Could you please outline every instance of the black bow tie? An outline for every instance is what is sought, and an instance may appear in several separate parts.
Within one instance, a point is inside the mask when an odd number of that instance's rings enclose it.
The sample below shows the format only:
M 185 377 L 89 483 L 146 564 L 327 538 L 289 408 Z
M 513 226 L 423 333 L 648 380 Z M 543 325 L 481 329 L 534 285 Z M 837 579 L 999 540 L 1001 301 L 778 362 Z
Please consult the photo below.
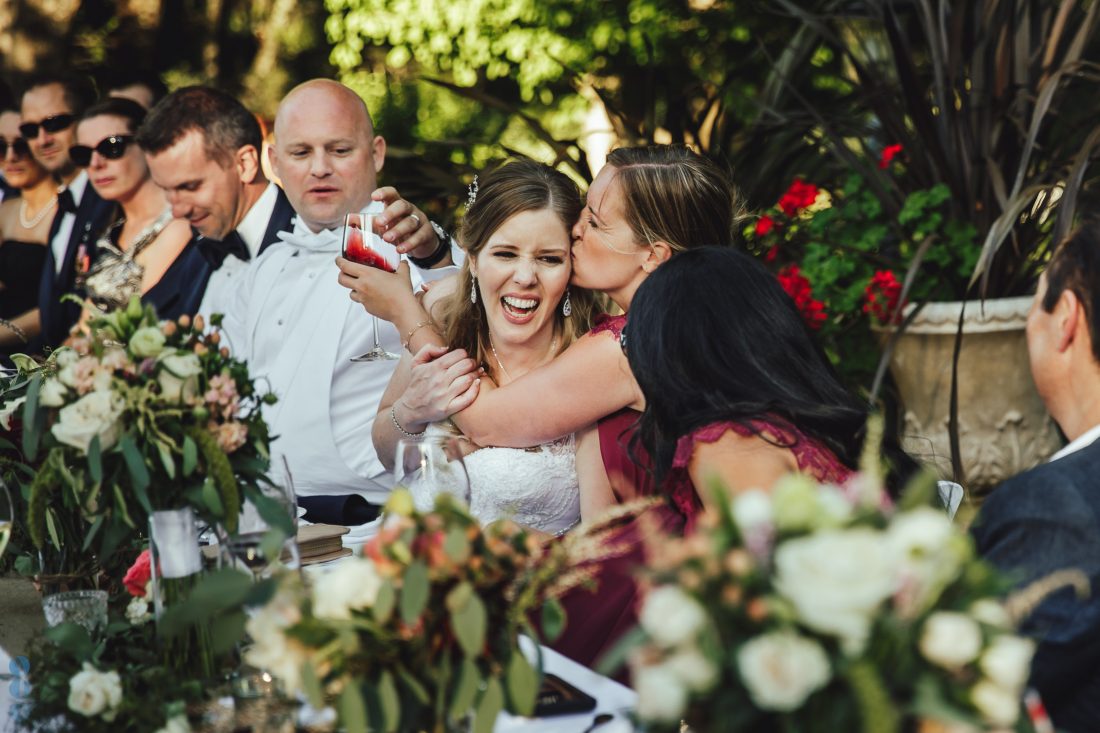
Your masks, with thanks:
M 70 189 L 66 188 L 57 193 L 57 201 L 59 213 L 70 213 L 75 214 L 77 211 L 77 207 Z
M 251 259 L 250 252 L 240 236 L 234 229 L 221 241 L 204 238 L 199 242 L 200 250 L 214 269 L 218 269 L 222 264 L 227 256 L 232 255 L 246 262 Z

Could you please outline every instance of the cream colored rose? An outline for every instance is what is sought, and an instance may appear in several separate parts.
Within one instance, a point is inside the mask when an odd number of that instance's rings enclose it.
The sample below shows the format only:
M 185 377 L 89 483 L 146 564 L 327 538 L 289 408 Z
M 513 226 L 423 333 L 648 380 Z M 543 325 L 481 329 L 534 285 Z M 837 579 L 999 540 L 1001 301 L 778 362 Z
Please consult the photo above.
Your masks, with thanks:
M 1031 660 L 1035 652 L 1035 643 L 1028 639 L 1009 634 L 1004 634 L 995 638 L 982 655 L 979 664 L 980 669 L 990 680 L 1009 691 L 1022 692 L 1029 676 Z
M 798 709 L 812 693 L 825 686 L 832 676 L 827 655 L 818 643 L 788 630 L 764 634 L 745 643 L 738 652 L 737 659 L 740 675 L 754 702 L 760 709 L 787 712 Z
M 1000 601 L 986 598 L 975 602 L 970 606 L 969 612 L 976 620 L 993 627 L 1006 630 L 1012 628 L 1012 620 L 1004 606 Z
M 698 602 L 676 586 L 659 586 L 646 595 L 639 617 L 640 625 L 654 642 L 666 649 L 694 639 L 707 622 L 706 612 Z
M 158 359 L 159 365 L 158 382 L 160 386 L 162 398 L 171 403 L 189 403 L 194 402 L 198 394 L 199 386 L 198 376 L 202 371 L 202 365 L 198 356 L 193 353 L 176 352 L 163 355 Z
M 129 349 L 137 358 L 157 357 L 163 351 L 165 343 L 165 336 L 159 327 L 148 326 L 138 329 L 131 338 L 129 342 Z
M 663 663 L 667 668 L 673 672 L 690 691 L 697 692 L 704 692 L 710 689 L 718 678 L 718 668 L 702 652 L 694 648 L 677 650 L 667 657 Z
M 143 598 L 135 597 L 130 600 L 125 610 L 125 615 L 128 621 L 133 625 L 140 625 L 145 623 L 151 619 L 151 615 L 149 609 L 149 603 Z
M 26 395 L 15 400 L 5 402 L 0 408 L 0 428 L 6 430 L 10 430 L 12 417 L 26 401 Z
M 120 677 L 116 671 L 100 672 L 92 664 L 85 662 L 82 671 L 73 676 L 70 681 L 70 691 L 68 699 L 68 708 L 86 717 L 102 716 L 104 720 L 111 721 L 115 715 L 122 696 Z
M 899 514 L 891 523 L 886 534 L 888 544 L 897 561 L 903 582 L 911 588 L 906 609 L 901 609 L 904 615 L 913 615 L 929 608 L 949 582 L 957 576 L 966 554 L 966 540 L 944 512 L 928 507 L 924 507 Z
M 58 420 L 51 428 L 51 432 L 59 442 L 78 448 L 86 454 L 93 439 L 98 435 L 101 450 L 105 450 L 114 445 L 119 436 L 119 418 L 125 407 L 123 400 L 111 390 L 90 392 L 74 403 L 59 410 Z
M 982 637 L 980 627 L 970 616 L 962 613 L 942 611 L 931 614 L 925 622 L 918 645 L 923 656 L 929 661 L 948 670 L 955 670 L 975 660 L 982 651 Z
M 776 527 L 783 531 L 796 531 L 810 528 L 814 526 L 819 513 L 818 504 L 818 486 L 812 479 L 803 474 L 791 474 L 779 480 L 773 487 L 775 523 Z
M 859 528 L 845 531 L 828 530 L 782 543 L 775 554 L 776 589 L 793 604 L 800 620 L 812 629 L 839 637 L 845 652 L 853 656 L 863 650 L 876 609 L 894 592 L 896 585 L 896 571 L 891 555 L 886 549 L 883 534 L 870 529 Z
M 1015 724 L 1019 716 L 1021 700 L 1019 695 L 1013 691 L 1006 689 L 987 679 L 982 679 L 971 689 L 971 700 L 979 712 L 986 721 L 994 725 L 1007 727 Z
M 192 729 L 186 716 L 184 715 L 177 715 L 167 720 L 164 726 L 156 731 L 156 733 L 192 733 Z
M 243 652 L 245 661 L 254 666 L 268 671 L 283 682 L 288 694 L 293 694 L 301 690 L 301 668 L 307 658 L 307 649 L 298 642 L 287 637 L 283 631 L 301 620 L 301 612 L 294 595 L 282 587 L 269 602 L 250 617 L 246 624 L 246 630 L 254 643 Z
M 358 557 L 350 557 L 340 562 L 317 579 L 312 588 L 313 613 L 316 617 L 346 620 L 351 618 L 351 612 L 372 607 L 383 584 L 372 560 Z
M 758 489 L 753 489 L 736 494 L 731 501 L 731 511 L 736 522 L 743 534 L 759 528 L 772 526 L 773 522 L 771 496 L 765 491 Z
M 688 691 L 674 671 L 662 663 L 657 665 L 637 667 L 633 671 L 632 680 L 634 688 L 637 693 L 637 713 L 642 720 L 669 722 L 679 722 L 688 703 Z
M 59 407 L 65 404 L 65 399 L 67 392 L 65 385 L 58 378 L 48 378 L 42 384 L 39 394 L 39 402 L 42 406 L 49 407 Z

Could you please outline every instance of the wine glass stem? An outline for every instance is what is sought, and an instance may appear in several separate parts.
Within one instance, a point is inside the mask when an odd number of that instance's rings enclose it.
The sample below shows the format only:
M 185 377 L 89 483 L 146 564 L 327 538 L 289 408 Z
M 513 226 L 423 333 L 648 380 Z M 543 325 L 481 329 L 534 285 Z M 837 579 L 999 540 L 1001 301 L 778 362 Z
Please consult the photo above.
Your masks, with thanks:
M 372 316 L 372 324 L 374 343 L 374 350 L 377 351 L 381 349 L 379 333 L 378 319 L 376 316 Z

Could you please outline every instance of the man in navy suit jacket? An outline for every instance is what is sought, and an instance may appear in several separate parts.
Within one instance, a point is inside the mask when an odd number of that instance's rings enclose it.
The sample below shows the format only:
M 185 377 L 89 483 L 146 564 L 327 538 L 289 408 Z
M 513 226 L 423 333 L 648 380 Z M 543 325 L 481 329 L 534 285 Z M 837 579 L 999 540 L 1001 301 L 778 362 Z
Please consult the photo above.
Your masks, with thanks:
M 94 100 L 94 91 L 89 80 L 83 76 L 65 73 L 39 75 L 28 83 L 21 100 L 21 131 L 37 161 L 51 173 L 60 185 L 58 211 L 51 226 L 47 256 L 39 285 L 40 334 L 28 349 L 34 352 L 59 345 L 79 318 L 81 308 L 77 303 L 61 302 L 62 296 L 75 292 L 75 280 L 78 255 L 91 261 L 94 256 L 96 234 L 101 231 L 114 211 L 114 203 L 103 201 L 89 184 L 87 174 L 76 166 L 69 157 L 69 148 L 75 144 L 76 120 Z
M 1067 586 L 1046 597 L 1023 623 L 1023 630 L 1039 642 L 1031 673 L 1031 685 L 1038 690 L 1057 729 L 1073 733 L 1100 730 L 1100 440 L 1100 279 L 1100 225 L 1090 224 L 1078 231 L 1058 247 L 1040 281 L 1027 324 L 1027 342 L 1033 378 L 1049 412 L 1071 442 L 1046 463 L 1002 483 L 985 502 L 971 531 L 980 553 L 1023 586 L 1063 569 L 1078 569 L 1087 576 L 1093 592 L 1082 598 Z
M 210 87 L 197 86 L 180 89 L 167 96 L 152 109 L 137 134 L 137 142 L 146 154 L 153 180 L 165 190 L 176 218 L 186 218 L 202 237 L 198 243 L 209 264 L 204 276 L 196 279 L 192 295 L 195 309 L 201 313 L 224 312 L 232 301 L 233 291 L 248 262 L 276 241 L 278 232 L 290 229 L 294 211 L 282 189 L 267 180 L 261 168 L 262 133 L 255 116 L 233 97 Z

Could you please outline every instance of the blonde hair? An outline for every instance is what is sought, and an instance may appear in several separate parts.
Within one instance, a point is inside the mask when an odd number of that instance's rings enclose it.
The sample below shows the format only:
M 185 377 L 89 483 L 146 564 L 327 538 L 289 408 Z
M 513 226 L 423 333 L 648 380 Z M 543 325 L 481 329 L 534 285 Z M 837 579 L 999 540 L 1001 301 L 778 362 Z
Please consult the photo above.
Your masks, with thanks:
M 625 218 L 638 244 L 644 247 L 663 240 L 675 253 L 700 246 L 726 246 L 732 243 L 735 224 L 742 214 L 743 204 L 740 196 L 729 177 L 712 161 L 681 145 L 653 145 L 645 147 L 619 148 L 609 153 L 606 164 L 613 167 L 622 192 Z
M 459 273 L 456 291 L 438 303 L 439 321 L 443 328 L 443 338 L 450 347 L 464 349 L 484 366 L 488 366 L 488 325 L 483 302 L 470 302 L 471 289 L 475 287 L 470 265 L 487 243 L 491 235 L 513 216 L 522 212 L 548 209 L 554 213 L 569 232 L 579 216 L 582 206 L 580 193 L 575 183 L 564 174 L 546 165 L 527 160 L 519 160 L 506 163 L 490 172 L 480 181 L 477 197 L 466 213 L 457 237 L 468 255 Z M 559 352 L 589 330 L 595 313 L 595 300 L 591 292 L 571 286 L 568 291 L 572 310 L 570 317 L 562 316 L 560 302 L 553 305 L 555 328 L 560 335 Z

